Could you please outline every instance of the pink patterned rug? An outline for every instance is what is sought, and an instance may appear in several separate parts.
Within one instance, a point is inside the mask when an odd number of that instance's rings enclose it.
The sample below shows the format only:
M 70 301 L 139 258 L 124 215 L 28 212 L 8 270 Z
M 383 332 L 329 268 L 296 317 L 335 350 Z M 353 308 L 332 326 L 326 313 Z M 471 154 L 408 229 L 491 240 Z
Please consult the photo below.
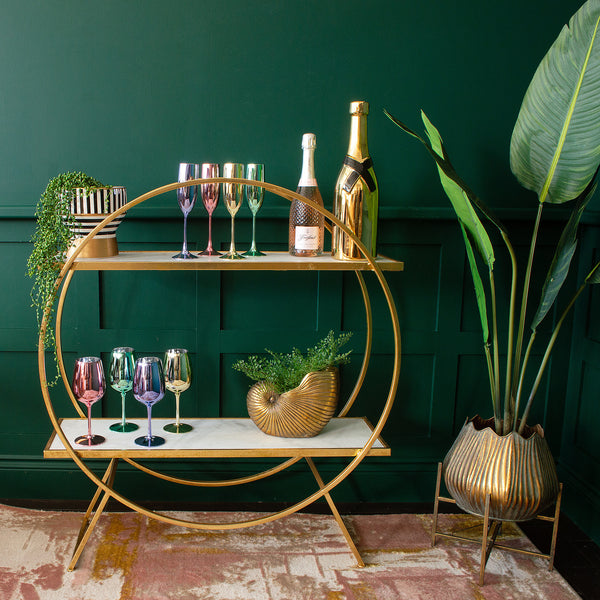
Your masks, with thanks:
M 431 516 L 406 514 L 349 516 L 344 519 L 367 565 L 358 569 L 332 516 L 296 514 L 265 525 L 231 531 L 202 532 L 170 526 L 133 513 L 107 513 L 102 516 L 73 572 L 66 572 L 81 521 L 82 513 L 31 510 L 0 505 L 0 599 L 5 600 L 410 600 L 575 600 L 579 597 L 556 571 L 549 572 L 544 559 L 494 549 L 487 565 L 485 586 L 478 587 L 479 545 L 446 540 L 430 546 Z M 474 537 L 481 533 L 480 520 L 467 515 L 441 515 L 439 524 L 444 530 L 469 528 Z M 249 519 L 249 513 L 172 513 L 181 518 L 217 522 Z M 504 527 L 503 543 L 532 547 L 515 526 Z

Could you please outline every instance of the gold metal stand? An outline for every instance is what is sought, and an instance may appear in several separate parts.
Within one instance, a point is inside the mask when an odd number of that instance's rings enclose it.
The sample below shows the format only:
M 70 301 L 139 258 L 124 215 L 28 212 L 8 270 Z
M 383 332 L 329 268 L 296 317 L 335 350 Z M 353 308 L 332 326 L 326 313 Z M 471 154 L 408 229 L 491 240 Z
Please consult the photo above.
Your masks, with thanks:
M 102 514 L 111 495 L 107 492 L 102 493 L 102 488 L 98 487 L 83 518 L 71 560 L 68 566 L 68 571 L 73 571 L 99 519 Z M 324 496 L 334 517 L 359 568 L 365 567 L 365 563 L 360 554 L 340 514 L 329 493 L 325 493 Z M 119 462 L 119 458 L 113 458 L 108 465 L 102 480 L 108 487 L 112 487 Z M 318 485 L 321 490 L 326 486 L 311 457 L 304 457 Z
M 367 456 L 390 455 L 389 447 L 382 443 L 380 436 L 392 408 L 398 388 L 401 349 L 399 321 L 392 294 L 382 271 L 403 271 L 403 262 L 372 256 L 352 231 L 331 213 L 311 200 L 291 191 L 269 183 L 235 178 L 208 178 L 166 185 L 142 195 L 110 214 L 85 237 L 68 257 L 55 283 L 58 304 L 56 314 L 57 359 L 61 376 L 72 405 L 82 420 L 85 416 L 71 390 L 64 366 L 61 345 L 61 323 L 66 295 L 74 273 L 81 270 L 105 271 L 110 270 L 128 271 L 135 270 L 171 271 L 176 270 L 212 271 L 239 270 L 281 271 L 306 270 L 331 271 L 350 271 L 356 274 L 364 300 L 367 335 L 362 365 L 354 388 L 337 417 L 344 425 L 352 421 L 347 415 L 359 393 L 364 380 L 371 352 L 373 327 L 370 301 L 362 272 L 369 272 L 377 279 L 388 306 L 393 336 L 394 359 L 388 394 L 384 400 L 379 418 L 359 444 L 339 449 L 323 447 L 317 435 L 315 446 L 299 451 L 285 444 L 275 451 L 252 447 L 237 451 L 198 448 L 177 450 L 163 447 L 144 450 L 143 458 L 228 458 L 279 457 L 286 460 L 274 467 L 239 479 L 213 481 L 187 480 L 161 473 L 139 463 L 139 449 L 117 448 L 109 451 L 74 448 L 64 432 L 68 419 L 60 419 L 54 409 L 46 376 L 45 330 L 51 325 L 49 315 L 53 302 L 47 306 L 41 323 L 38 348 L 38 366 L 43 399 L 54 430 L 53 437 L 62 443 L 62 450 L 51 450 L 50 443 L 45 454 L 48 458 L 71 458 L 79 468 L 96 486 L 96 491 L 85 514 L 69 569 L 74 568 L 109 498 L 113 498 L 125 506 L 145 516 L 168 524 L 201 530 L 225 530 L 249 527 L 270 522 L 299 511 L 321 498 L 325 498 L 359 566 L 364 563 L 329 493 L 346 478 Z M 323 214 L 329 226 L 336 226 L 354 239 L 364 259 L 344 261 L 325 256 L 308 259 L 300 259 L 281 252 L 269 252 L 258 260 L 223 261 L 210 257 L 196 261 L 172 261 L 171 252 L 126 252 L 107 258 L 85 258 L 86 248 L 103 228 L 132 208 L 153 197 L 182 187 L 205 183 L 234 183 L 259 186 L 288 200 L 299 200 Z M 188 521 L 146 509 L 117 491 L 113 486 L 118 463 L 121 459 L 142 472 L 173 483 L 203 487 L 213 487 L 239 485 L 260 480 L 282 471 L 304 458 L 307 462 L 319 488 L 293 505 L 278 512 L 240 522 L 228 523 L 212 523 Z M 346 456 L 350 462 L 326 484 L 316 469 L 313 457 Z M 86 463 L 87 459 L 104 458 L 111 460 L 101 480 Z
M 559 491 L 555 506 L 554 516 L 550 517 L 539 515 L 534 518 L 553 523 L 550 553 L 546 554 L 535 551 L 526 550 L 496 543 L 496 539 L 500 532 L 503 521 L 489 519 L 490 494 L 486 496 L 485 509 L 483 517 L 483 531 L 481 541 L 452 533 L 438 531 L 437 527 L 438 521 L 439 502 L 457 504 L 454 499 L 446 497 L 440 495 L 442 472 L 442 462 L 438 466 L 432 528 L 432 546 L 436 545 L 436 537 L 442 537 L 481 544 L 480 572 L 479 581 L 480 586 L 484 585 L 485 568 L 493 547 L 518 553 L 541 557 L 549 561 L 548 571 L 553 569 L 556 546 L 558 526 L 562 493 L 562 482 L 559 486 Z

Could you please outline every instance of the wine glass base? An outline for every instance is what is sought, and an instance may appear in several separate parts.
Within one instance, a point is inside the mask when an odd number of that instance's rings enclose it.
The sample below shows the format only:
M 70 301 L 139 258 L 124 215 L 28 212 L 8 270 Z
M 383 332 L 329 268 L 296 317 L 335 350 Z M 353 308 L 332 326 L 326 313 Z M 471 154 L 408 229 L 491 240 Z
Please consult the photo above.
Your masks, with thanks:
M 89 436 L 87 435 L 83 435 L 78 437 L 74 440 L 76 444 L 87 446 L 92 446 L 102 444 L 105 440 L 104 436 L 97 435 L 93 435 Z
M 265 256 L 266 254 L 258 250 L 248 250 L 247 252 L 243 253 L 243 256 L 251 257 L 256 256 Z
M 223 254 L 222 253 L 215 250 L 211 248 L 212 249 L 207 249 L 200 253 L 199 252 L 199 256 L 220 256 Z
M 176 424 L 178 423 L 172 423 L 164 426 L 163 429 L 168 432 L 180 434 L 181 433 L 186 433 L 192 430 L 194 428 L 190 425 L 185 423 Z
M 159 436 L 153 436 L 149 437 L 147 436 L 143 436 L 135 439 L 135 444 L 142 446 L 149 447 L 153 447 L 162 445 L 165 443 L 165 439 Z
M 231 252 L 231 251 L 224 254 L 219 258 L 234 260 L 245 259 L 245 258 L 241 253 L 240 255 L 237 251 Z
M 171 257 L 174 259 L 181 260 L 192 259 L 196 259 L 199 257 L 197 256 L 192 254 L 189 251 L 185 252 L 181 252 Z
M 140 428 L 137 424 L 128 422 L 124 424 L 120 422 L 110 425 L 109 429 L 113 431 L 125 433 L 126 432 L 130 432 L 135 431 Z

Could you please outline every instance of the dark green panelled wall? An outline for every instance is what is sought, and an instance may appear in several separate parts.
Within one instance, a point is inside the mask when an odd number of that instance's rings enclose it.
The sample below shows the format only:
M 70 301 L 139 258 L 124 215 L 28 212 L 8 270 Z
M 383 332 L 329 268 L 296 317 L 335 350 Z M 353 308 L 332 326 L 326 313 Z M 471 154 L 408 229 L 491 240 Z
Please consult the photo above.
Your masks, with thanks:
M 304 1 L 105 0 L 99 4 L 72 0 L 4 0 L 0 22 L 0 244 L 3 267 L 0 272 L 0 498 L 87 498 L 91 486 L 70 462 L 41 459 L 50 428 L 37 382 L 35 319 L 29 305 L 30 282 L 25 274 L 36 201 L 50 177 L 63 171 L 82 170 L 110 184 L 127 186 L 129 199 L 174 180 L 178 162 L 264 162 L 268 181 L 293 189 L 299 176 L 301 135 L 309 130 L 317 135 L 317 176 L 326 206 L 331 207 L 333 185 L 347 145 L 349 101 L 363 99 L 370 101 L 369 139 L 381 190 L 381 252 L 406 262 L 406 272 L 388 275 L 398 308 L 403 336 L 403 363 L 396 405 L 384 433 L 393 450 L 392 458 L 367 461 L 334 494 L 341 501 L 423 501 L 432 499 L 435 467 L 467 415 L 489 411 L 474 305 L 461 238 L 427 154 L 386 119 L 383 107 L 416 128 L 422 107 L 442 132 L 457 167 L 479 195 L 495 206 L 515 232 L 520 253 L 524 253 L 535 198 L 516 183 L 508 166 L 508 145 L 520 103 L 536 65 L 580 2 L 560 0 L 482 2 Z M 343 369 L 343 394 L 354 384 L 365 329 L 358 285 L 351 274 L 162 273 L 130 275 L 86 273 L 76 277 L 66 304 L 64 348 L 67 365 L 78 354 L 108 353 L 114 345 L 131 344 L 141 353 L 159 353 L 173 344 L 191 349 L 196 375 L 194 387 L 181 398 L 187 415 L 244 416 L 247 381 L 229 367 L 247 353 L 309 346 L 331 328 L 355 331 L 353 364 Z M 595 406 L 600 373 L 598 291 L 584 297 L 557 348 L 536 409 L 536 417 L 544 426 L 566 485 L 565 506 L 570 516 L 600 540 L 600 459 Z M 118 232 L 121 249 L 177 248 L 181 241 L 181 220 L 172 192 L 132 210 Z M 385 307 L 375 281 L 370 280 L 375 316 L 374 356 L 367 380 L 353 413 L 377 417 L 390 374 L 392 342 Z M 138 499 L 231 501 L 231 492 L 175 489 L 125 469 L 117 486 Z M 268 193 L 258 221 L 258 244 L 267 249 L 286 249 L 287 202 Z M 299 468 L 275 480 L 235 491 L 236 500 L 296 500 L 310 481 Z M 265 466 L 241 461 L 163 464 L 170 473 L 227 477 Z M 577 260 L 580 274 L 599 251 L 598 200 L 594 199 Z M 199 206 L 189 227 L 194 248 L 206 243 L 206 219 Z M 560 227 L 550 221 L 538 256 L 547 262 Z M 215 232 L 218 245 L 227 245 L 229 222 L 220 207 Z M 118 413 L 118 397 L 111 391 L 96 412 L 111 416 Z M 238 240 L 247 244 L 250 226 L 248 210 L 239 215 Z M 57 412 L 72 416 L 64 392 L 56 391 Z M 321 469 L 331 477 L 339 471 L 339 462 L 324 462 Z M 169 398 L 156 407 L 156 414 L 170 415 Z M 575 272 L 567 285 L 576 286 Z

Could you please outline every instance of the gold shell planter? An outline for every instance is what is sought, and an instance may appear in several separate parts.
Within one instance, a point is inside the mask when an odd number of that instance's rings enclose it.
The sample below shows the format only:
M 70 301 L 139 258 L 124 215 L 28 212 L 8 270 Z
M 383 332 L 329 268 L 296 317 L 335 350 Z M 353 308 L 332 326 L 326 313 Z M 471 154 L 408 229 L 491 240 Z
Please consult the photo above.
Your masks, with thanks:
M 258 382 L 251 387 L 247 396 L 247 405 L 249 416 L 261 431 L 270 435 L 289 438 L 299 438 L 314 437 L 324 428 L 335 413 L 338 397 L 338 369 L 332 368 L 326 370 L 308 373 L 302 380 L 299 386 L 281 394 L 277 394 L 264 382 Z
M 500 437 L 493 428 L 493 419 L 485 420 L 477 416 L 466 422 L 444 460 L 443 467 L 444 479 L 448 491 L 459 507 L 466 512 L 481 516 L 485 513 L 486 496 L 490 496 L 490 518 L 494 520 L 525 521 L 533 518 L 556 500 L 559 490 L 559 484 L 555 464 L 541 427 L 537 425 L 528 430 L 526 438 L 514 432 Z

